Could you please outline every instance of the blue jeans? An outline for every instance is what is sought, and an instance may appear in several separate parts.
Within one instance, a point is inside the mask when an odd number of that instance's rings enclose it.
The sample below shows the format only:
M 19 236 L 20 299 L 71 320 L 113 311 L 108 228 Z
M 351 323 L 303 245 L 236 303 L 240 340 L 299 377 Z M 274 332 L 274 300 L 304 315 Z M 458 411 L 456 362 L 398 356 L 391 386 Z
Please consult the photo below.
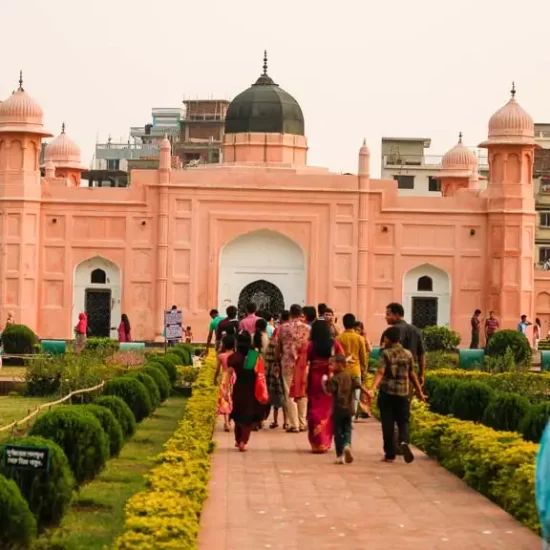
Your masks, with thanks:
M 334 440 L 337 457 L 341 457 L 345 447 L 351 445 L 352 420 L 350 416 L 346 416 L 334 415 L 333 419 L 334 427 Z

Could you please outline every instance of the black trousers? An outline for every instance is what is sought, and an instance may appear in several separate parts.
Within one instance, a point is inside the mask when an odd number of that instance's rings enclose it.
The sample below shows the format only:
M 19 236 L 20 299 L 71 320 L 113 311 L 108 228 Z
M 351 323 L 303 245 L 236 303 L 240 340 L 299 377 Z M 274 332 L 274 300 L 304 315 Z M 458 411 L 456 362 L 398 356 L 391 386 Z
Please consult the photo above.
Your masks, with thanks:
M 378 405 L 382 427 L 384 454 L 387 459 L 395 459 L 396 455 L 396 443 L 394 439 L 394 426 L 397 425 L 398 435 L 398 442 L 409 442 L 409 432 L 410 402 L 408 396 L 399 396 L 391 395 L 381 391 L 378 397 Z
M 472 332 L 471 335 L 471 340 L 470 349 L 477 349 L 479 348 L 479 344 L 480 338 L 479 332 Z

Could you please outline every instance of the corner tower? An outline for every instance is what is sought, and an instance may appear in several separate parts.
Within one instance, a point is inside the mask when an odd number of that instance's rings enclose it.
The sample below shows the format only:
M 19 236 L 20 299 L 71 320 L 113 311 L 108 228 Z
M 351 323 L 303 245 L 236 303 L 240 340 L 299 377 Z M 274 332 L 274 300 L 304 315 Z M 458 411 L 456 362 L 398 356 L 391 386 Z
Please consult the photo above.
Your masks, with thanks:
M 512 85 L 511 97 L 507 104 L 495 113 L 489 120 L 488 139 L 479 146 L 488 149 L 490 181 L 487 188 L 488 208 L 488 272 L 489 290 L 486 306 L 487 310 L 494 310 L 500 316 L 502 328 L 515 328 L 520 315 L 525 314 L 530 319 L 534 312 L 533 286 L 534 282 L 534 239 L 536 218 L 532 180 L 535 147 L 533 118 L 515 100 L 516 90 Z
M 0 104 L 0 289 L 0 314 L 4 319 L 6 310 L 13 311 L 17 323 L 23 323 L 36 330 L 37 326 L 38 302 L 38 281 L 40 254 L 41 216 L 41 186 L 39 162 L 42 138 L 51 136 L 43 127 L 43 112 L 40 106 L 24 91 L 22 75 L 20 76 L 18 89 L 5 101 Z
M 278 164 L 302 166 L 306 164 L 307 156 L 307 140 L 304 134 L 304 117 L 300 106 L 294 98 L 273 81 L 267 72 L 267 53 L 264 52 L 263 72 L 253 85 L 235 97 L 228 107 L 225 122 L 225 132 L 223 148 L 223 162 L 241 164 Z

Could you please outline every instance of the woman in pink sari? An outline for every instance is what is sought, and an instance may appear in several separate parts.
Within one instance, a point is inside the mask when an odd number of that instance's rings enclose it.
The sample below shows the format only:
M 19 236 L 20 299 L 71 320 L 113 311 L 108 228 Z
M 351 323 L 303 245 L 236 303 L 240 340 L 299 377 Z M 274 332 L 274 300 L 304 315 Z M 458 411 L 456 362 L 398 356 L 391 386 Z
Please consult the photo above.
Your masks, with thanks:
M 308 398 L 307 411 L 308 437 L 313 453 L 325 453 L 330 449 L 333 435 L 332 410 L 333 406 L 332 395 L 325 393 L 322 382 L 323 375 L 329 375 L 329 361 L 332 356 L 344 353 L 340 344 L 333 338 L 329 324 L 323 320 L 318 320 L 312 324 L 310 341 L 302 350 L 295 366 L 295 373 L 290 395 L 295 398 L 306 396 Z

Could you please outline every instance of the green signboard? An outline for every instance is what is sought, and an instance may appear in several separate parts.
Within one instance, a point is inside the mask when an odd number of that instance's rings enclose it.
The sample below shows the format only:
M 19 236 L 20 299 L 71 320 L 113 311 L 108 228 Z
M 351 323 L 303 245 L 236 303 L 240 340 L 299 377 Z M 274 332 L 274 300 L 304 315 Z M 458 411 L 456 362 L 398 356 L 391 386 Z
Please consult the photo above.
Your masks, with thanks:
M 38 471 L 48 471 L 49 467 L 49 461 L 50 457 L 48 448 L 11 445 L 5 445 L 3 448 L 2 459 L 2 463 L 5 468 L 9 468 Z

